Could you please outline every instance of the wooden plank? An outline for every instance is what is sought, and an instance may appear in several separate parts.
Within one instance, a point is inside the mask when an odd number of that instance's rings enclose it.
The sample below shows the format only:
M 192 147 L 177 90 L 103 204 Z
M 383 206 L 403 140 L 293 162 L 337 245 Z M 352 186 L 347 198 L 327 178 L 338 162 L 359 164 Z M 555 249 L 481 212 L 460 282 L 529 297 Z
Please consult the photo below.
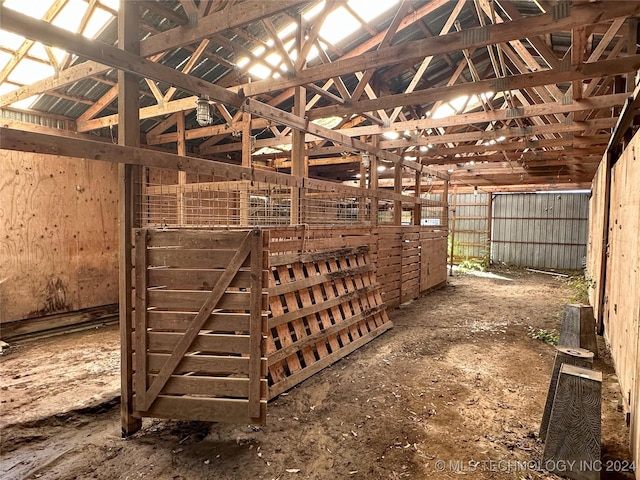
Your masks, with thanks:
M 149 249 L 148 256 L 148 265 L 155 266 L 188 268 L 224 269 L 235 255 L 237 250 L 200 250 L 184 249 L 162 248 Z M 250 261 L 247 257 L 239 267 L 250 267 Z
M 311 275 L 311 277 L 306 277 L 302 267 L 302 263 L 298 262 L 292 266 L 295 280 L 296 278 L 296 283 L 317 277 L 317 275 L 313 275 L 314 266 L 313 262 L 305 264 L 307 275 Z M 311 336 L 320 332 L 322 328 L 318 315 L 320 311 L 315 314 L 305 317 L 305 320 L 310 332 Z M 301 286 L 298 290 L 298 295 L 303 308 L 313 305 L 310 292 L 309 285 L 305 286 Z M 316 343 L 315 344 L 315 350 L 318 356 L 322 358 L 328 354 L 328 351 L 325 343 L 325 339 Z
M 230 354 L 250 354 L 250 335 L 224 334 L 217 334 L 201 333 L 196 336 L 191 345 L 187 347 L 188 351 L 209 353 L 212 352 Z M 175 349 L 179 342 L 184 337 L 184 333 L 176 332 L 158 332 L 150 331 L 148 334 L 147 347 L 150 352 L 170 352 Z
M 147 344 L 147 230 L 140 229 L 135 232 L 135 301 L 134 324 L 134 333 L 135 337 L 134 344 L 135 351 L 139 353 L 139 360 L 136 366 L 136 370 L 139 374 L 135 376 L 133 385 L 135 394 L 134 401 L 134 409 L 141 410 L 145 408 L 145 399 L 147 388 L 147 364 L 146 360 Z
M 266 401 L 261 402 L 260 417 L 248 417 L 248 400 L 239 399 L 206 398 L 186 396 L 174 397 L 162 395 L 157 398 L 149 409 L 139 413 L 143 416 L 148 417 L 205 421 L 210 422 L 213 418 L 217 421 L 232 423 L 241 423 L 262 424 L 266 423 Z
M 340 247 L 317 252 L 288 254 L 273 256 L 270 257 L 270 266 L 275 266 L 291 264 L 297 262 L 305 263 L 340 257 L 347 255 L 369 251 L 369 245 L 360 245 L 355 247 Z
M 132 241 L 133 229 L 136 225 L 135 199 L 139 188 L 136 184 L 136 167 L 122 165 L 118 170 L 118 247 L 120 316 L 121 364 L 121 433 L 124 438 L 136 432 L 142 427 L 141 419 L 134 415 L 134 393 L 132 360 L 133 344 L 132 334 L 133 324 L 133 283 L 132 270 L 133 266 Z M 139 147 L 139 88 L 137 78 L 124 72 L 118 72 L 118 110 L 124 120 L 118 130 L 118 143 L 122 146 Z M 136 57 L 140 50 L 139 32 L 139 10 L 137 4 L 124 2 L 117 18 L 119 48 L 124 50 L 116 50 Z M 3 19 L 3 29 L 7 23 L 4 14 L 0 14 Z
M 177 343 L 171 356 L 147 391 L 145 402 L 148 408 L 156 398 L 164 385 L 175 368 L 180 362 L 187 350 L 195 339 L 210 315 L 215 308 L 225 292 L 237 271 L 245 261 L 250 251 L 249 233 L 246 237 L 241 243 L 236 254 L 231 260 L 227 266 L 227 270 L 216 285 L 205 302 L 202 306 L 189 328 Z
M 350 299 L 357 298 L 358 294 L 365 293 L 380 286 L 375 285 L 358 290 L 347 292 L 344 286 L 337 282 L 338 286 L 338 292 L 339 296 L 306 308 L 302 308 L 296 311 L 285 313 L 277 317 L 270 319 L 269 324 L 271 328 L 275 327 L 282 324 L 290 322 L 299 316 L 304 316 L 316 313 L 321 310 L 325 310 L 334 306 L 342 305 L 346 306 Z
M 206 396 L 213 399 L 212 392 L 215 392 L 215 397 L 232 397 L 247 398 L 249 395 L 249 378 L 217 377 L 200 376 L 194 375 L 180 376 L 172 375 L 162 391 L 162 395 L 193 395 Z M 154 376 L 150 375 L 149 382 L 153 381 Z
M 240 357 L 199 354 L 190 354 L 185 356 L 174 371 L 174 374 L 194 373 L 198 373 L 210 375 L 249 375 L 249 357 Z M 148 359 L 148 373 L 155 374 L 160 371 L 170 356 L 169 354 L 152 352 L 147 355 Z
M 208 230 L 189 230 L 185 229 L 171 230 L 164 230 L 148 229 L 149 237 L 148 244 L 149 248 L 164 247 L 171 247 L 183 249 L 228 250 L 235 250 L 246 234 L 246 232 L 238 231 L 223 231 L 217 230 L 213 232 Z
M 277 285 L 268 289 L 268 293 L 273 296 L 304 289 L 310 287 L 321 284 L 334 279 L 343 278 L 348 276 L 361 274 L 373 270 L 373 265 L 364 265 L 348 269 L 341 270 L 337 272 L 328 273 L 320 275 L 313 275 L 305 278 L 300 276 L 302 279 L 289 283 Z M 297 261 L 293 266 L 294 269 L 298 268 L 301 264 Z
M 159 310 L 168 310 L 194 312 L 198 312 L 203 304 L 211 295 L 211 291 L 151 289 L 147 293 L 147 302 L 149 306 Z M 216 309 L 229 310 L 243 310 L 250 311 L 250 292 L 225 292 L 215 307 Z
M 249 368 L 248 411 L 250 417 L 255 418 L 259 417 L 261 412 L 261 383 L 262 379 L 261 370 L 261 360 L 263 356 L 263 335 L 267 332 L 263 332 L 263 287 L 262 283 L 263 275 L 263 237 L 260 229 L 251 233 L 251 272 L 252 278 L 250 294 L 250 337 Z
M 157 287 L 161 286 L 167 289 L 198 290 L 211 290 L 225 271 L 222 269 L 196 269 L 155 267 L 148 270 L 148 287 Z M 239 271 L 231 282 L 229 287 L 236 288 L 250 288 L 251 284 L 251 271 Z
M 349 354 L 372 340 L 392 327 L 392 323 L 386 323 L 377 329 L 356 340 L 345 346 L 339 350 L 316 362 L 311 366 L 301 371 L 291 375 L 286 379 L 270 387 L 269 392 L 269 398 L 271 399 L 301 382 L 307 378 Z
M 312 307 L 307 307 L 307 313 L 301 313 L 305 309 L 299 307 L 297 298 L 294 292 L 288 292 L 281 296 L 284 306 L 289 311 L 278 319 L 280 322 L 287 318 L 286 322 L 292 327 L 297 341 L 306 336 L 306 328 L 303 322 L 304 318 L 315 313 Z M 295 279 L 291 277 L 291 273 L 289 269 L 286 265 L 282 265 L 275 268 L 278 272 L 280 280 L 283 284 L 294 283 Z M 315 361 L 315 356 L 311 347 L 307 346 L 301 350 L 302 358 L 306 367 Z
M 561 367 L 542 458 L 545 469 L 553 473 L 562 471 L 563 476 L 578 480 L 600 480 L 601 428 L 601 401 L 602 373 L 571 365 L 565 364 Z M 564 469 L 572 463 L 578 467 L 574 469 Z
M 196 312 L 174 312 L 151 310 L 147 312 L 147 327 L 154 330 L 186 331 L 188 327 L 195 317 Z M 205 330 L 219 332 L 223 331 L 228 332 L 249 332 L 249 313 L 244 313 L 216 312 L 211 314 L 209 318 L 202 328 Z

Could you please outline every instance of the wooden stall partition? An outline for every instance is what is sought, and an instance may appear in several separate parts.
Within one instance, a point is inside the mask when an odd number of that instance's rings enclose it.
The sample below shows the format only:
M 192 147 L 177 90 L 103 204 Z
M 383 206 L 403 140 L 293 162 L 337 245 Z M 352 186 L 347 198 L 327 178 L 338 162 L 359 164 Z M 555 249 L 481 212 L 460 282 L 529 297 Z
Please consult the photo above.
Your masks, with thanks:
M 267 384 L 264 340 L 266 333 L 266 295 L 262 292 L 267 263 L 263 250 L 263 239 L 261 230 L 244 231 L 166 230 L 138 229 L 136 233 L 135 256 L 135 330 L 132 334 L 134 372 L 133 378 L 135 416 L 209 421 L 263 423 L 266 419 Z
M 378 247 L 377 274 L 380 282 L 383 287 L 382 296 L 385 303 L 389 308 L 397 307 L 401 303 L 402 281 L 403 241 L 403 227 L 399 226 L 380 226 L 378 229 Z
M 400 304 L 416 298 L 420 295 L 421 259 L 420 226 L 410 227 L 405 225 L 402 229 L 402 238 L 401 285 Z
M 271 253 L 270 258 L 269 293 L 269 333 L 267 339 L 267 350 L 269 377 L 269 399 L 276 396 L 357 349 L 392 327 L 382 299 L 367 244 L 353 247 L 345 247 L 302 253 Z
M 610 348 L 623 395 L 625 411 L 633 420 L 632 439 L 637 439 L 640 426 L 640 400 L 636 395 L 640 372 L 640 271 L 640 240 L 638 234 L 640 230 L 640 166 L 636 152 L 640 145 L 640 135 L 636 135 L 611 170 L 611 191 L 608 244 L 603 313 L 604 333 Z M 640 445 L 634 444 L 636 462 L 640 459 Z
M 587 247 L 587 255 L 586 278 L 590 286 L 588 291 L 590 303 L 594 309 L 594 315 L 596 319 L 601 319 L 601 300 L 604 293 L 604 277 L 602 268 L 604 263 L 603 255 L 606 255 L 606 244 L 607 234 L 605 220 L 608 214 L 606 201 L 609 177 L 606 159 L 601 162 L 593 180 L 591 197 L 589 201 L 589 233 Z
M 447 231 L 440 229 L 421 229 L 420 234 L 420 292 L 421 294 L 440 287 L 446 283 L 447 277 L 447 266 L 446 262 L 447 256 Z

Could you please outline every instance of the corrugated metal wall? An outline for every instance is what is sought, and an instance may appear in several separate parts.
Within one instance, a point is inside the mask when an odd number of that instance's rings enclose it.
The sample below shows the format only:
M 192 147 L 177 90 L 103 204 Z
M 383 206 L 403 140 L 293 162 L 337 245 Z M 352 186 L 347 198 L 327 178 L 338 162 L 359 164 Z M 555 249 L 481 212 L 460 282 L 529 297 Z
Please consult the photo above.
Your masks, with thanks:
M 491 250 L 491 261 L 540 268 L 567 269 L 581 269 L 586 252 L 589 197 L 587 193 L 537 193 L 535 194 L 496 194 L 493 201 L 493 218 Z
M 461 194 L 449 195 L 449 203 L 451 207 L 455 206 L 454 261 L 458 262 L 469 258 L 482 259 L 488 254 L 489 244 L 489 228 L 488 221 L 489 197 L 487 193 L 469 194 Z M 453 225 L 454 212 L 450 208 L 449 215 L 449 226 Z

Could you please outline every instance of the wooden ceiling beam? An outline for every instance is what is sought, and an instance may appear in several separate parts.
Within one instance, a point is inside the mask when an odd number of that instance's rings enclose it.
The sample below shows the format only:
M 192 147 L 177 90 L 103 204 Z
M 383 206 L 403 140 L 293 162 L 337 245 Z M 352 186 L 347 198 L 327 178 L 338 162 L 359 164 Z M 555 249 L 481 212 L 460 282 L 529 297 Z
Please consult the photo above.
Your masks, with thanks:
M 276 2 L 266 2 L 262 0 L 248 0 L 230 10 L 225 14 L 210 15 L 199 20 L 197 26 L 191 28 L 186 24 L 150 37 L 141 41 L 140 46 L 142 57 L 148 57 L 169 50 L 194 43 L 209 37 L 212 33 L 243 25 L 260 19 L 274 15 L 292 7 L 308 2 L 310 0 L 284 0 Z M 0 108 L 20 100 L 74 83 L 90 76 L 106 72 L 112 68 L 95 61 L 88 61 L 61 71 L 56 79 L 51 77 L 0 96 Z M 90 43 L 85 37 L 78 41 Z
M 308 117 L 312 119 L 323 118 L 331 116 L 346 116 L 354 113 L 374 111 L 380 109 L 394 108 L 395 106 L 425 104 L 430 102 L 451 100 L 464 95 L 476 95 L 490 91 L 499 92 L 543 85 L 553 82 L 562 83 L 580 79 L 598 78 L 607 75 L 615 75 L 635 71 L 640 68 L 640 54 L 627 57 L 624 57 L 583 64 L 579 67 L 563 71 L 548 70 L 537 72 L 509 76 L 502 80 L 494 79 L 475 82 L 421 90 L 416 92 L 391 95 L 380 97 L 376 100 L 363 100 L 342 106 L 338 105 L 317 108 L 308 112 Z
M 467 29 L 462 32 L 454 32 L 447 35 L 404 43 L 334 62 L 330 65 L 311 67 L 301 72 L 294 78 L 267 79 L 237 86 L 233 88 L 247 97 L 310 83 L 336 76 L 397 63 L 406 60 L 424 58 L 430 55 L 443 54 L 464 49 L 471 43 L 468 39 L 473 38 L 473 44 L 477 47 L 518 40 L 524 31 L 531 35 L 540 35 L 570 29 L 576 26 L 605 22 L 617 18 L 640 14 L 640 2 L 616 2 L 582 4 L 570 7 L 570 15 L 564 18 L 554 20 L 551 14 L 544 14 L 478 28 Z

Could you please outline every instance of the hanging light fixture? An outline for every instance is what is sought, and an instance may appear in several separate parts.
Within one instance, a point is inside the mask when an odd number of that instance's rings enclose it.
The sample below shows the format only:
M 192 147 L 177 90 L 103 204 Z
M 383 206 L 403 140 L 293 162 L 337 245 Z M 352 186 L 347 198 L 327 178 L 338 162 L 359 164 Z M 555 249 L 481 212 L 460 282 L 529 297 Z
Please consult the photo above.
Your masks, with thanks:
M 366 169 L 368 169 L 370 165 L 370 157 L 369 153 L 365 151 L 366 152 L 363 152 L 361 156 L 361 160 L 362 166 Z
M 212 118 L 210 112 L 209 97 L 203 94 L 196 102 L 196 120 L 199 125 L 203 127 L 212 124 Z
M 476 186 L 474 186 L 473 191 L 474 195 L 477 195 L 478 193 L 478 187 Z

